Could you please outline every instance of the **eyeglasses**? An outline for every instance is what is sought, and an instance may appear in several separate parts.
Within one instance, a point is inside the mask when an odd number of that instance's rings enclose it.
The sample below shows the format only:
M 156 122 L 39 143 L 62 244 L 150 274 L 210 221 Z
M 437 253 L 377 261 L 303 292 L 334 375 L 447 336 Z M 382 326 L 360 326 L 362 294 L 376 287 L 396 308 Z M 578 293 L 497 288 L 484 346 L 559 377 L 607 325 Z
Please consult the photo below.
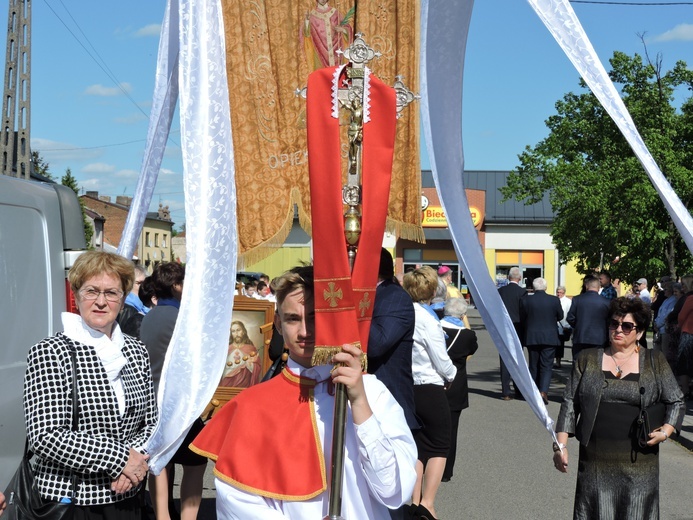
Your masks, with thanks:
M 637 329 L 636 324 L 631 322 L 620 322 L 612 318 L 609 323 L 609 329 L 614 331 L 621 327 L 622 332 L 626 335 L 630 334 L 633 330 Z
M 102 293 L 106 300 L 110 302 L 119 302 L 123 296 L 123 291 L 113 290 L 100 291 L 94 288 L 86 288 L 79 291 L 81 298 L 86 301 L 90 301 L 97 300 Z

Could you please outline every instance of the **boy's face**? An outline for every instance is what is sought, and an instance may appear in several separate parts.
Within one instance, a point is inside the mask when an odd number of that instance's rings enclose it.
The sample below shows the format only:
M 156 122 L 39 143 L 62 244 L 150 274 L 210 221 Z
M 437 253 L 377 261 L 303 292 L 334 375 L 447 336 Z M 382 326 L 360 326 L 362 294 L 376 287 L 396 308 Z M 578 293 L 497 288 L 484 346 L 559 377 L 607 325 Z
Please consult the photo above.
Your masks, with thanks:
M 306 367 L 310 367 L 315 344 L 314 326 L 315 322 L 314 303 L 312 293 L 307 295 L 301 287 L 289 293 L 279 307 L 275 317 L 275 325 L 282 335 L 286 347 L 289 351 L 290 358 L 300 365 Z

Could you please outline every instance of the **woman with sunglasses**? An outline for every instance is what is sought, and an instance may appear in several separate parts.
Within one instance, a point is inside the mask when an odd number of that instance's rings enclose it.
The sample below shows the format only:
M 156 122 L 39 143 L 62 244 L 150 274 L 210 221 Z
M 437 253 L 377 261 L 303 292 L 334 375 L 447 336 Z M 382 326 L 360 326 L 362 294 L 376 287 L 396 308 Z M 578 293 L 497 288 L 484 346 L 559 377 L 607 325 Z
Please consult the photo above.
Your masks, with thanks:
M 641 300 L 622 297 L 612 301 L 609 318 L 609 347 L 584 350 L 576 360 L 566 387 L 556 427 L 558 443 L 554 443 L 553 461 L 557 470 L 566 473 L 569 461 L 567 443 L 569 437 L 575 436 L 580 443 L 573 519 L 580 519 L 659 519 L 659 472 L 658 445 L 680 429 L 684 413 L 683 397 L 672 372 L 662 353 L 640 348 L 638 342 L 649 320 L 649 310 Z M 658 402 L 665 403 L 665 424 L 650 431 L 646 448 L 641 448 L 635 438 L 636 424 L 642 405 L 647 407 Z

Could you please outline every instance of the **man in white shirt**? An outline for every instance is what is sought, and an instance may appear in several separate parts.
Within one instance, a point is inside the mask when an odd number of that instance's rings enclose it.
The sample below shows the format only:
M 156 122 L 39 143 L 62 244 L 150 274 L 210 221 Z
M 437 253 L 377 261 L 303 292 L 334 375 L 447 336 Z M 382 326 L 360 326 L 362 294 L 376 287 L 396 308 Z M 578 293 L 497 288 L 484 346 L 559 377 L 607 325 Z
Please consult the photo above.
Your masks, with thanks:
M 648 281 L 644 278 L 640 278 L 636 283 L 634 287 L 634 292 L 638 294 L 641 300 L 648 305 L 651 305 L 651 297 L 650 293 L 648 289 Z
M 276 292 L 278 308 L 274 324 L 282 333 L 289 356 L 286 367 L 278 377 L 245 390 L 218 413 L 190 446 L 193 450 L 215 460 L 217 517 L 221 519 L 322 519 L 328 512 L 326 465 L 330 460 L 335 383 L 346 385 L 349 404 L 345 442 L 344 481 L 342 491 L 342 517 L 350 519 L 389 520 L 389 510 L 399 508 L 411 495 L 415 483 L 416 448 L 402 410 L 385 386 L 373 376 L 361 374 L 361 350 L 355 345 L 344 345 L 341 352 L 333 357 L 336 369 L 329 365 L 312 367 L 311 361 L 315 345 L 315 321 L 312 265 L 292 269 L 278 280 Z

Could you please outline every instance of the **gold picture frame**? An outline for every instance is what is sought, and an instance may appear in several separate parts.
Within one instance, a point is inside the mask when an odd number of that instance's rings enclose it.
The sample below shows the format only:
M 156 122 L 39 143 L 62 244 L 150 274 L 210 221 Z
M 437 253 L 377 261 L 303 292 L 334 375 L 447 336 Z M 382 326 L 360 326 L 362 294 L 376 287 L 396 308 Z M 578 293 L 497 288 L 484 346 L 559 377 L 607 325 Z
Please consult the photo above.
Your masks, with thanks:
M 269 346 L 272 334 L 275 306 L 274 302 L 235 295 L 233 309 L 232 320 L 229 332 L 229 349 L 223 374 L 218 386 L 209 404 L 202 415 L 203 420 L 209 419 L 225 404 L 246 388 L 260 382 L 272 363 L 269 357 Z

